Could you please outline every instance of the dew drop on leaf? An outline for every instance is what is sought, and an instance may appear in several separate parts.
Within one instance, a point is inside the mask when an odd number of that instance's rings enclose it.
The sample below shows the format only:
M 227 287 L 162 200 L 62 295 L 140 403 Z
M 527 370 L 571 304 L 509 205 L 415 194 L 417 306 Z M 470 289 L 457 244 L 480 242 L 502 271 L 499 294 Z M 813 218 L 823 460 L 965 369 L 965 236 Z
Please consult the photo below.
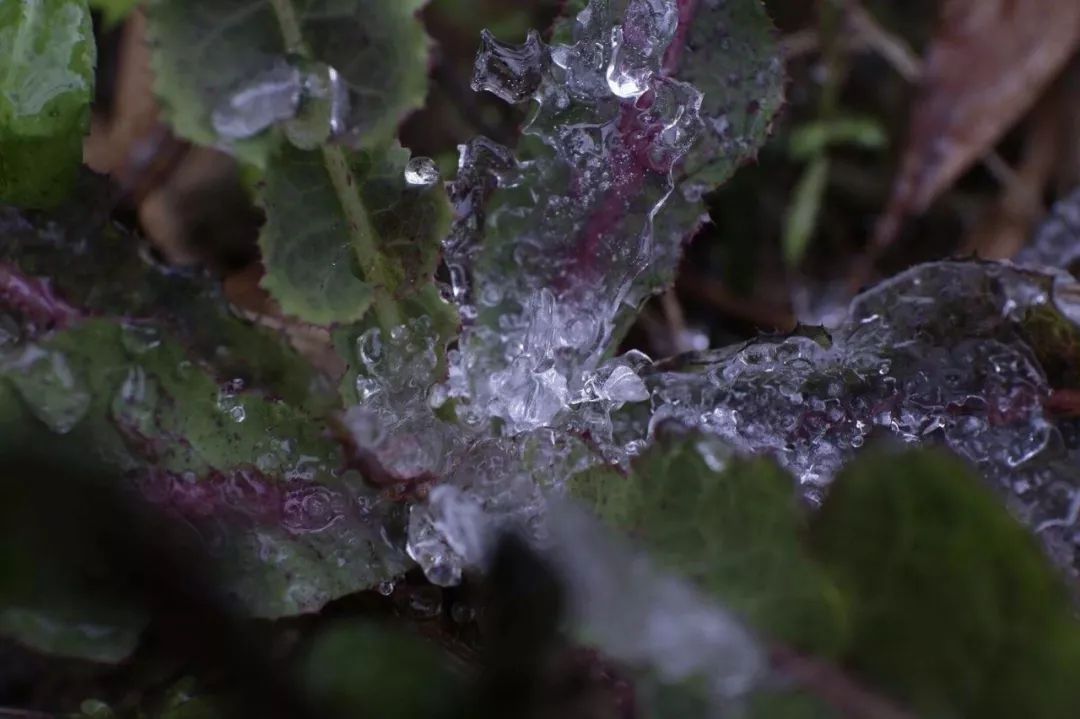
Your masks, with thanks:
M 414 157 L 407 164 L 404 171 L 404 178 L 407 184 L 414 187 L 429 187 L 437 183 L 440 179 L 440 174 L 438 168 L 433 160 L 427 157 Z
M 214 109 L 211 119 L 215 131 L 224 138 L 236 140 L 252 137 L 277 123 L 294 117 L 299 109 L 303 87 L 303 81 L 300 69 L 280 58 L 267 69 L 256 75 L 232 93 Z

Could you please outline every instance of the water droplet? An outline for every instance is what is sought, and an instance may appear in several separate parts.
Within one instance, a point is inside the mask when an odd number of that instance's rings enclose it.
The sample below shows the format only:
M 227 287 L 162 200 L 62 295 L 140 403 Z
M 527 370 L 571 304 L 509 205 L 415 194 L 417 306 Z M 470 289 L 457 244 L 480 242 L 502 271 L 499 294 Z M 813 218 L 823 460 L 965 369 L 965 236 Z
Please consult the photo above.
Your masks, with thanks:
M 416 187 L 429 187 L 439 182 L 440 178 L 440 174 L 437 166 L 431 158 L 423 157 L 413 157 L 407 164 L 404 171 L 404 179 L 408 185 Z
M 324 143 L 345 133 L 347 129 L 346 124 L 350 109 L 350 103 L 348 87 L 336 69 L 322 63 L 304 61 L 300 64 L 302 92 L 297 113 L 285 123 L 284 128 L 287 139 L 294 145 L 302 149 L 314 149 Z
M 112 415 L 121 428 L 147 437 L 153 429 L 159 393 L 158 383 L 153 377 L 148 375 L 142 366 L 130 366 L 124 379 L 112 401 L 111 408 Z
M 244 390 L 245 382 L 239 378 L 235 378 L 224 383 L 219 389 L 216 404 L 218 409 L 229 416 L 232 420 L 238 423 L 244 422 L 246 418 L 246 410 L 242 398 L 239 394 Z
M 271 66 L 235 90 L 212 111 L 211 121 L 216 132 L 227 139 L 238 140 L 254 136 L 279 122 L 294 117 L 300 105 L 302 89 L 302 77 L 299 69 L 280 58 Z

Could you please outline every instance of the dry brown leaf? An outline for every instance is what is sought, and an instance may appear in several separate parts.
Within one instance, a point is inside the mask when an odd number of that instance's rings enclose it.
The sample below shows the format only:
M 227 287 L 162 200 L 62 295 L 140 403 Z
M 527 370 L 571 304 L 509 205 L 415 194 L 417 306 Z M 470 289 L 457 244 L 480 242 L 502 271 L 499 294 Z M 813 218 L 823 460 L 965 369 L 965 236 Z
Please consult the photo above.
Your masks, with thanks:
M 1062 151 L 1068 137 L 1064 131 L 1067 117 L 1066 106 L 1072 104 L 1072 98 L 1065 83 L 1057 82 L 1038 104 L 1026 123 L 1023 153 L 1015 170 L 1010 169 L 997 200 L 983 211 L 979 219 L 961 244 L 960 254 L 973 254 L 985 259 L 1005 259 L 1013 257 L 1028 241 L 1038 222 L 1043 219 L 1047 212 L 1043 197 L 1061 158 L 1068 154 Z
M 927 52 L 919 96 L 912 111 L 908 141 L 888 207 L 876 231 L 873 246 L 879 250 L 893 241 L 904 217 L 924 211 L 935 198 L 990 149 L 1031 106 L 1075 50 L 1080 39 L 1080 0 L 946 0 L 938 30 Z

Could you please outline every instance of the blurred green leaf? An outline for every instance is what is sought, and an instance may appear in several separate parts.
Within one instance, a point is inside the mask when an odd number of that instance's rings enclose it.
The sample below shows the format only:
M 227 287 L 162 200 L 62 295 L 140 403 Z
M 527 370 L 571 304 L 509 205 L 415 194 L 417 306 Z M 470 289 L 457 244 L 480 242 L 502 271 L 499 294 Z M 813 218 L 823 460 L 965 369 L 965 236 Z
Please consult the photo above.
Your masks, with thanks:
M 29 207 L 46 207 L 58 204 L 69 191 L 82 157 L 82 140 L 89 121 L 89 104 L 93 94 L 96 52 L 89 10 L 84 0 L 0 0 L 0 202 Z
M 0 634 L 42 653 L 101 662 L 120 662 L 133 651 L 148 616 L 123 584 L 115 581 L 115 572 L 95 530 L 96 518 L 113 516 L 89 487 L 81 482 L 82 475 L 92 475 L 94 458 L 83 458 L 76 472 L 62 471 L 43 462 L 27 462 L 21 448 L 48 445 L 13 444 L 8 427 L 4 426 L 4 438 L 0 445 L 0 464 L 3 468 L 4 501 L 0 505 Z M 9 418 L 19 412 L 16 395 L 0 382 L 0 417 Z
M 793 479 L 768 459 L 732 459 L 720 470 L 710 466 L 715 448 L 710 438 L 661 441 L 638 459 L 627 478 L 609 471 L 589 471 L 573 479 L 572 492 L 597 509 L 602 518 L 640 539 L 660 563 L 689 577 L 728 607 L 744 615 L 753 627 L 770 637 L 829 656 L 842 649 L 846 636 L 845 605 L 837 588 L 804 551 L 800 543 L 806 519 L 798 507 Z
M 829 162 L 827 156 L 822 155 L 815 158 L 805 169 L 794 190 L 794 194 L 786 214 L 782 244 L 785 261 L 790 266 L 796 266 L 804 255 L 816 228 L 819 212 L 828 182 Z
M 111 28 L 122 22 L 143 0 L 89 0 L 90 7 L 101 12 L 103 19 L 106 28 Z
M 434 719 L 459 716 L 462 699 L 462 683 L 451 674 L 444 658 L 436 648 L 411 635 L 374 624 L 354 621 L 331 626 L 316 636 L 302 665 L 302 675 L 314 701 L 338 717 L 375 716 L 390 719 Z
M 829 148 L 835 146 L 852 146 L 864 149 L 882 149 L 888 144 L 888 137 L 885 130 L 879 121 L 874 118 L 845 116 L 831 119 L 814 121 L 801 125 L 792 131 L 788 141 L 790 157 L 795 161 L 811 161 Z
M 1021 716 L 1051 719 L 1074 716 L 1080 697 L 1075 668 L 1080 665 L 1080 631 L 1060 577 L 1050 568 L 1032 536 L 1016 522 L 962 461 L 935 450 L 897 452 L 879 451 L 868 452 L 840 474 L 812 525 L 813 548 L 850 601 L 851 642 L 844 662 L 865 679 L 916 709 L 923 716 L 1005 718 Z

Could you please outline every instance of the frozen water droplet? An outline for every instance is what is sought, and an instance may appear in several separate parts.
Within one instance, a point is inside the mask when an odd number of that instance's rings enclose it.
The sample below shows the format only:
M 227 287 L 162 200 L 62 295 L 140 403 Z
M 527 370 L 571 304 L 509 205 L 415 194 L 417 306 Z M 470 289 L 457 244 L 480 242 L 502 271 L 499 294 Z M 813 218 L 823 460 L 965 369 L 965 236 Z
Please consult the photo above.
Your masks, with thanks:
M 640 402 L 648 399 L 650 395 L 643 381 L 631 368 L 624 365 L 620 365 L 615 367 L 603 384 L 600 391 L 603 397 L 617 403 L 632 402 Z
M 322 63 L 302 61 L 300 65 L 302 91 L 296 115 L 288 119 L 284 126 L 286 136 L 292 144 L 302 149 L 313 149 L 324 143 L 345 133 L 350 104 L 348 88 L 335 68 Z
M 623 24 L 613 29 L 611 59 L 606 71 L 606 77 L 611 93 L 622 98 L 638 98 L 650 88 L 650 81 L 659 69 L 663 55 L 674 34 L 678 24 L 678 12 L 675 4 L 667 0 L 631 0 L 627 6 Z
M 218 410 L 226 414 L 235 422 L 240 423 L 244 422 L 246 418 L 246 409 L 239 394 L 244 389 L 245 383 L 241 378 L 235 378 L 224 383 L 219 389 L 216 402 Z
M 376 588 L 379 593 L 384 596 L 389 596 L 394 593 L 395 586 L 395 582 L 391 580 L 386 580 L 379 582 Z
M 148 376 L 143 367 L 137 365 L 128 368 L 125 378 L 112 401 L 111 408 L 112 415 L 121 428 L 144 435 L 149 435 L 153 427 L 158 399 L 158 383 L 152 376 Z
M 480 35 L 482 44 L 475 61 L 472 88 L 477 91 L 488 91 L 507 102 L 517 104 L 531 97 L 540 85 L 543 72 L 548 61 L 547 49 L 536 30 L 530 30 L 525 43 L 521 45 L 503 43 L 495 39 L 491 32 L 484 29 Z
M 440 174 L 437 166 L 431 158 L 425 157 L 413 157 L 407 164 L 404 171 L 404 179 L 408 185 L 416 187 L 430 187 L 440 181 Z
M 300 105 L 302 90 L 302 78 L 300 70 L 281 58 L 271 66 L 234 91 L 213 110 L 211 120 L 216 133 L 228 139 L 236 140 L 252 137 L 277 123 L 294 117 Z
M 32 413 L 55 433 L 64 434 L 70 431 L 85 415 L 90 406 L 92 397 L 79 373 L 69 365 L 67 357 L 57 350 L 46 349 L 36 345 L 28 345 L 15 357 L 5 363 L 9 378 Z

